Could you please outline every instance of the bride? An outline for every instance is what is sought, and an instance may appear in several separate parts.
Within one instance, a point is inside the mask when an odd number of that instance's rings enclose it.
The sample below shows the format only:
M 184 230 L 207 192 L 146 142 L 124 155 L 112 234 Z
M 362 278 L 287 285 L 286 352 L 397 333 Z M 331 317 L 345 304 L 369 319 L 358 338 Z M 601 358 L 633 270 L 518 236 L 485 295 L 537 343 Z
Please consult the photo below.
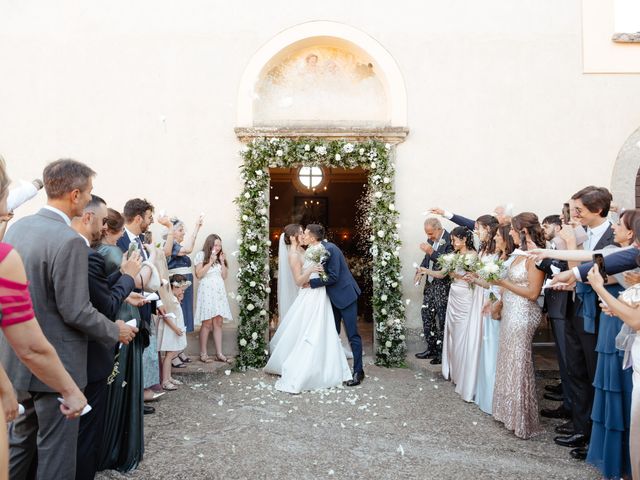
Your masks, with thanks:
M 287 225 L 280 246 L 289 244 L 288 253 L 281 248 L 279 258 L 279 287 L 291 292 L 299 289 L 297 296 L 290 294 L 288 298 L 295 298 L 289 307 L 286 303 L 279 306 L 282 320 L 279 327 L 270 343 L 271 356 L 265 368 L 266 373 L 282 375 L 275 385 L 276 390 L 292 393 L 337 386 L 353 377 L 335 327 L 335 321 L 331 304 L 324 287 L 312 289 L 308 288 L 298 289 L 311 278 L 316 278 L 323 269 L 321 265 L 305 258 L 304 240 L 300 225 Z M 288 284 L 285 275 L 287 270 L 291 273 Z M 280 284 L 282 275 L 284 283 Z

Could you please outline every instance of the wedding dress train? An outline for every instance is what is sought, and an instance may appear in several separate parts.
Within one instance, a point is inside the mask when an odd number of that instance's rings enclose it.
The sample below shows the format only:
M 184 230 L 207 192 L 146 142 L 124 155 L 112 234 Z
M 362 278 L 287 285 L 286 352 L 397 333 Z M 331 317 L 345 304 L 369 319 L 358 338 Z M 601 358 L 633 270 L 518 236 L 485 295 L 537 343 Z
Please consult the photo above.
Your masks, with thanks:
M 270 343 L 271 356 L 264 370 L 268 373 L 282 375 L 275 385 L 276 390 L 292 393 L 338 386 L 352 378 L 352 374 L 336 328 L 332 306 L 324 287 L 314 289 L 310 288 L 302 289 L 289 309 L 279 328 Z M 306 260 L 303 268 L 308 268 L 312 263 Z

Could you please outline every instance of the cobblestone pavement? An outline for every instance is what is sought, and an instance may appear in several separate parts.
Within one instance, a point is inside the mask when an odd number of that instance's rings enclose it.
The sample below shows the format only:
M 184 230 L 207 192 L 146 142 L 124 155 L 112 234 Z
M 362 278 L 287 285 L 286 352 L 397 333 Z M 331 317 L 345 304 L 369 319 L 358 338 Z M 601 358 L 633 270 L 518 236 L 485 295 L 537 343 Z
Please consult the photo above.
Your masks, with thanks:
M 553 444 L 553 427 L 561 421 L 545 421 L 546 433 L 528 441 L 518 439 L 473 404 L 464 403 L 454 392 L 452 385 L 441 378 L 439 369 L 415 362 L 411 369 L 386 369 L 366 365 L 367 377 L 361 386 L 291 395 L 273 390 L 275 378 L 258 371 L 243 373 L 224 371 L 224 366 L 216 372 L 193 371 L 180 377 L 186 383 L 178 391 L 169 393 L 155 404 L 158 413 L 145 417 L 146 456 L 137 470 L 126 475 L 111 471 L 99 473 L 99 479 L 332 479 L 351 478 L 374 479 L 596 479 L 599 473 L 584 463 L 570 459 L 569 450 Z M 548 380 L 539 377 L 539 392 Z

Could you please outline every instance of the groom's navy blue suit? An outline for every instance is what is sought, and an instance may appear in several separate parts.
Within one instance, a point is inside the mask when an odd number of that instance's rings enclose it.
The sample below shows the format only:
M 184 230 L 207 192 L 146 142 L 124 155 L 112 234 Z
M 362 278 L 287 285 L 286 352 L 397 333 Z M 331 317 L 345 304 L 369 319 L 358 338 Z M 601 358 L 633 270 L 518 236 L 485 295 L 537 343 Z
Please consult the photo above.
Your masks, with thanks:
M 354 373 L 363 372 L 362 359 L 362 341 L 357 329 L 357 299 L 361 292 L 349 269 L 343 254 L 337 246 L 330 242 L 324 241 L 323 244 L 330 255 L 324 266 L 327 276 L 327 280 L 316 278 L 310 280 L 310 288 L 318 288 L 324 286 L 332 304 L 337 331 L 340 332 L 341 319 L 345 326 L 353 354 L 353 367 Z

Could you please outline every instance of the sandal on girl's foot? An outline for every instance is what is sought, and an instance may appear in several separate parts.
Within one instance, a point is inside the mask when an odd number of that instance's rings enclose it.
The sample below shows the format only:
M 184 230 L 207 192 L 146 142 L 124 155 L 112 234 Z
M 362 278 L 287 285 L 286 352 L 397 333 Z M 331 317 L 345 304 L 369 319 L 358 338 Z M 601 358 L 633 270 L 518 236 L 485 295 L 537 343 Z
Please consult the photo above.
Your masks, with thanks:
M 190 357 L 181 352 L 178 356 L 177 358 L 184 363 L 191 363 L 192 361 Z
M 200 361 L 204 363 L 211 363 L 214 361 L 206 354 L 200 354 Z
M 169 381 L 171 383 L 174 385 L 183 385 L 183 382 L 173 378 L 172 376 Z
M 183 362 L 181 362 L 178 358 L 174 358 L 171 362 L 172 368 L 185 368 L 188 366 Z M 176 361 L 176 360 L 179 362 L 178 364 Z
M 215 355 L 216 361 L 230 364 L 232 361 L 223 355 L 215 353 L 217 354 Z
M 178 389 L 172 382 L 168 381 L 162 384 L 162 388 L 165 390 L 170 391 L 174 391 Z

